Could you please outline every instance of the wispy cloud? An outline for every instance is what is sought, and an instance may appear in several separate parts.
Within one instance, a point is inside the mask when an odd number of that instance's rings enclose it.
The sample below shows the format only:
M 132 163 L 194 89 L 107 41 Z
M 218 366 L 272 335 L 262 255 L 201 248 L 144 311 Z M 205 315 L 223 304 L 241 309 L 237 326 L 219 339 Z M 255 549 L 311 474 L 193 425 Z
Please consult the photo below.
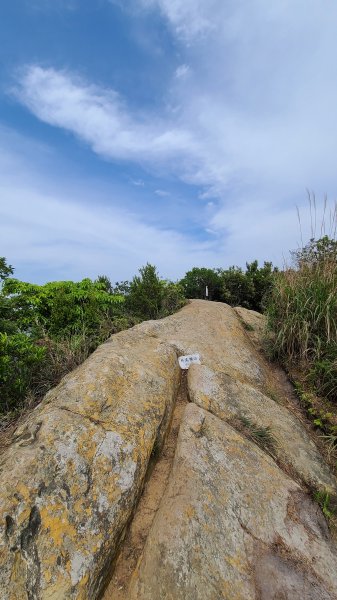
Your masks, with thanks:
M 174 27 L 178 35 L 188 40 L 193 37 L 209 31 L 215 28 L 216 20 L 214 17 L 220 4 L 217 0 L 208 0 L 206 3 L 201 0 L 140 0 L 140 4 L 147 8 L 158 8 L 167 18 Z
M 190 72 L 190 68 L 188 65 L 184 64 L 178 66 L 175 72 L 175 76 L 177 79 L 181 79 L 186 77 L 189 73 Z
M 170 195 L 170 193 L 168 191 L 160 189 L 156 189 L 158 190 L 155 190 L 155 194 L 158 196 L 163 197 L 169 197 Z
M 69 130 L 92 147 L 95 152 L 111 159 L 143 160 L 155 162 L 161 159 L 170 160 L 177 153 L 193 153 L 195 143 L 188 132 L 183 129 L 158 118 L 153 121 L 153 115 L 148 115 L 147 119 L 130 113 L 122 99 L 115 90 L 105 89 L 89 83 L 75 75 L 50 68 L 47 69 L 37 65 L 30 65 L 24 69 L 18 85 L 14 91 L 15 96 L 40 119 L 49 124 Z
M 295 204 L 306 204 L 305 188 L 315 189 L 318 198 L 326 192 L 334 198 L 337 186 L 335 159 L 337 152 L 337 65 L 335 58 L 337 51 L 337 5 L 330 3 L 327 11 L 319 0 L 304 0 L 273 3 L 268 0 L 225 0 L 130 0 L 124 4 L 146 11 L 156 11 L 163 16 L 179 47 L 178 57 L 161 109 L 151 112 L 137 111 L 113 89 L 100 87 L 69 70 L 46 69 L 38 65 L 30 65 L 20 74 L 15 93 L 17 99 L 42 121 L 70 132 L 90 147 L 98 155 L 113 161 L 127 161 L 143 166 L 148 172 L 169 174 L 198 188 L 194 196 L 197 200 L 191 211 L 200 211 L 205 219 L 205 229 L 218 235 L 219 263 L 243 262 L 245 258 L 270 257 L 277 261 L 298 239 Z M 203 248 L 204 263 L 209 259 L 208 249 Z M 194 249 L 197 263 L 201 255 L 196 245 Z M 182 252 L 185 244 L 178 245 Z
M 95 277 L 100 273 L 106 273 L 114 280 L 130 278 L 140 266 L 149 261 L 156 264 L 162 276 L 175 278 L 183 275 L 195 262 L 213 264 L 217 257 L 217 250 L 212 242 L 198 240 L 163 226 L 150 225 L 138 216 L 115 206 L 110 191 L 106 191 L 107 201 L 99 204 L 95 201 L 97 190 L 90 180 L 73 180 L 62 187 L 57 172 L 49 172 L 48 177 L 40 174 L 37 167 L 45 150 L 8 131 L 1 130 L 1 140 L 6 139 L 5 148 L 0 142 L 0 229 L 1 251 L 18 270 L 17 275 L 22 278 L 29 277 L 36 281 L 43 281 L 52 277 L 62 279 L 77 279 L 87 276 Z

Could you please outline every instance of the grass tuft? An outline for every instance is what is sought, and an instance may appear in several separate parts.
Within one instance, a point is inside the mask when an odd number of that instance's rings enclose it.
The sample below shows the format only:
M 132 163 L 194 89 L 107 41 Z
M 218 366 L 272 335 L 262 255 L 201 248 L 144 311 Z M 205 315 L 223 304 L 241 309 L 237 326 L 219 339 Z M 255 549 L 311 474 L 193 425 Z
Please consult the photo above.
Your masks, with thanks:
M 271 456 L 275 456 L 277 445 L 276 439 L 273 434 L 270 426 L 263 427 L 258 425 L 254 422 L 248 418 L 244 416 L 240 416 L 240 421 L 248 437 L 264 450 L 268 452 Z

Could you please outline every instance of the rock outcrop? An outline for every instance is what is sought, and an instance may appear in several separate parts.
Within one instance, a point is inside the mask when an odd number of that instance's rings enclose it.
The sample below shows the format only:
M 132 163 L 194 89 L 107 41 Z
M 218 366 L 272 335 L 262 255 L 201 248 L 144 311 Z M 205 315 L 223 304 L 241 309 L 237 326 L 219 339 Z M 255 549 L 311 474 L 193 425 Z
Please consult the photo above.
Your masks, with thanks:
M 101 597 L 112 574 L 119 550 L 146 480 L 168 432 L 181 375 L 177 359 L 180 354 L 200 353 L 201 365 L 192 365 L 187 376 L 189 402 L 182 416 L 174 460 L 167 487 L 162 490 L 158 512 L 149 525 L 142 555 L 123 596 L 127 600 L 261 600 L 337 600 L 337 551 L 324 518 L 311 493 L 314 488 L 336 493 L 336 482 L 306 428 L 286 402 L 281 388 L 258 347 L 263 318 L 256 313 L 209 302 L 193 301 L 180 312 L 160 321 L 149 321 L 113 337 L 53 390 L 17 430 L 12 444 L 0 458 L 0 600 L 95 600 Z M 244 423 L 268 429 L 276 443 L 271 450 L 245 430 Z M 104 600 L 114 600 L 107 588 Z
M 316 600 L 337 598 L 337 557 L 329 545 L 327 528 L 323 518 L 317 515 L 317 508 L 302 491 L 300 487 L 281 470 L 269 456 L 225 423 L 191 403 L 187 408 L 180 430 L 173 469 L 168 487 L 146 543 L 142 559 L 135 574 L 130 596 L 131 600 L 246 600 L 282 598 Z
M 85 598 L 92 600 L 98 597 L 104 587 L 124 529 L 137 502 L 152 452 L 159 450 L 170 419 L 180 375 L 175 351 L 154 338 L 137 331 L 129 331 L 115 336 L 100 348 L 80 367 L 51 392 L 16 433 L 14 442 L 0 459 L 0 600 L 19 600 Z

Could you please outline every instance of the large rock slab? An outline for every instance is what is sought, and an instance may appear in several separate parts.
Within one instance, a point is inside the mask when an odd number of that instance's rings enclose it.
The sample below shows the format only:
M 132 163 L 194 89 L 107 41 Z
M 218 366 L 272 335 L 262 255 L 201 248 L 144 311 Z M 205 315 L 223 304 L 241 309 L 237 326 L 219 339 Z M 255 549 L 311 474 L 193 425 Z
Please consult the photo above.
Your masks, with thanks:
M 200 407 L 190 404 L 181 430 L 172 477 L 147 544 L 132 593 L 133 599 L 210 600 L 305 598 L 319 600 L 334 599 L 336 562 L 324 520 L 320 519 L 318 508 L 268 455 L 224 422 L 241 414 L 276 428 L 280 419 L 280 446 L 288 456 L 289 427 L 294 427 L 295 437 L 289 445 L 289 461 L 299 477 L 309 482 L 310 476 L 328 488 L 332 480 L 310 440 L 303 438 L 301 427 L 267 398 L 273 374 L 242 323 L 243 316 L 256 327 L 263 320 L 257 315 L 239 315 L 227 305 L 194 300 L 178 313 L 160 321 L 147 322 L 113 337 L 47 395 L 45 399 L 16 432 L 14 442 L 0 458 L 0 600 L 97 600 L 109 578 L 120 544 L 141 492 L 151 458 L 161 447 L 169 426 L 180 376 L 177 355 L 200 352 L 202 363 L 199 372 L 192 368 L 189 374 L 189 395 Z M 268 588 L 268 581 L 275 582 L 275 590 Z M 299 457 L 294 457 L 297 442 Z
M 227 374 L 215 372 L 205 365 L 192 365 L 188 372 L 188 387 L 191 401 L 222 419 L 228 421 L 237 420 L 239 426 L 242 416 L 260 427 L 269 427 L 276 442 L 273 453 L 278 460 L 285 468 L 290 467 L 292 474 L 311 488 L 318 489 L 323 489 L 337 496 L 337 488 L 336 479 L 331 473 L 314 443 L 310 438 L 304 427 L 295 415 L 278 403 L 250 385 L 235 380 Z
M 156 336 L 163 341 L 174 346 L 181 355 L 197 352 L 201 355 L 201 362 L 216 371 L 228 373 L 235 379 L 249 383 L 255 386 L 261 387 L 266 383 L 268 376 L 267 364 L 255 349 L 239 319 L 234 310 L 226 304 L 199 300 L 194 300 L 174 315 L 158 321 L 148 321 L 136 327 L 141 331 Z
M 191 403 L 186 409 L 179 435 L 173 469 L 168 487 L 147 540 L 142 558 L 134 575 L 129 594 L 131 600 L 236 600 L 337 600 L 337 562 L 336 549 L 332 546 L 325 520 L 315 504 L 275 463 L 270 457 L 224 422 Z
M 175 350 L 144 333 L 132 330 L 117 335 L 97 350 L 82 366 L 65 378 L 59 386 L 50 392 L 42 403 L 16 432 L 14 443 L 3 455 L 0 462 L 0 600 L 66 600 L 70 599 L 93 600 L 98 597 L 106 580 L 123 531 L 131 515 L 141 490 L 151 455 L 161 445 L 172 411 L 180 374 Z

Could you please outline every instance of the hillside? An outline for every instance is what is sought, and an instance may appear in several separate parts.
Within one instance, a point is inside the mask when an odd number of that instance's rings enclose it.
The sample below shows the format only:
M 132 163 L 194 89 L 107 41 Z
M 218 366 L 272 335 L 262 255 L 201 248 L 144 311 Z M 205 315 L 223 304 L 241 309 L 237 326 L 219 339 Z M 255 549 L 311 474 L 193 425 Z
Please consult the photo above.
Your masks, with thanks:
M 74 371 L 65 377 L 16 430 L 13 443 L 0 457 L 0 600 L 80 599 L 131 600 L 320 600 L 337 599 L 337 547 L 327 522 L 314 497 L 337 499 L 337 481 L 320 453 L 313 431 L 303 418 L 284 374 L 268 363 L 259 347 L 263 318 L 259 313 L 195 299 L 174 315 L 158 321 L 148 321 L 113 336 Z M 198 352 L 202 363 L 191 366 L 187 373 L 180 371 L 178 356 Z

